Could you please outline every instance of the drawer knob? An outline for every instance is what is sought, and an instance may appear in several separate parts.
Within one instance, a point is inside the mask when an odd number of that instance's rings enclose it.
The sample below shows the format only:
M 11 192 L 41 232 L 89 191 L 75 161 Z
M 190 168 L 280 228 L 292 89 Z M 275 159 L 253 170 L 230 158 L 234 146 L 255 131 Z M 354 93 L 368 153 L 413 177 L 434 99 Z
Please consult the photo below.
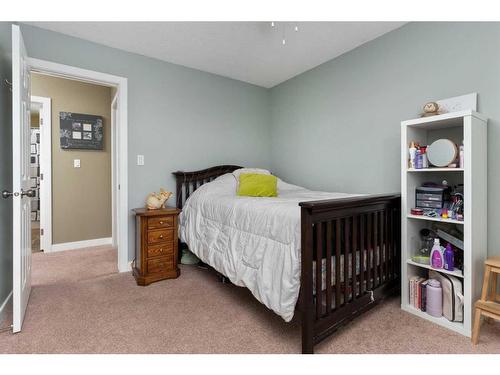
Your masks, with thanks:
M 160 248 L 159 251 L 161 254 L 163 252 L 163 248 Z
M 160 235 L 159 238 L 162 239 L 163 239 L 163 235 Z
M 159 221 L 159 223 L 161 226 L 164 222 L 163 221 Z

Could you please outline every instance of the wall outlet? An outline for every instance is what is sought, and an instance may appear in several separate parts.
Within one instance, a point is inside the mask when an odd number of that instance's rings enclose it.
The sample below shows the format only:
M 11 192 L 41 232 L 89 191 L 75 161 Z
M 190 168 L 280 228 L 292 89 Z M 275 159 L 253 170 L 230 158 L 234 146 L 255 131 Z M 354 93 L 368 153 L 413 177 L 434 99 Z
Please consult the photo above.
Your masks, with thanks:
M 139 166 L 143 166 L 144 164 L 144 155 L 137 155 L 137 165 Z
M 74 164 L 74 168 L 80 168 L 80 159 L 74 159 L 74 163 L 72 164 Z

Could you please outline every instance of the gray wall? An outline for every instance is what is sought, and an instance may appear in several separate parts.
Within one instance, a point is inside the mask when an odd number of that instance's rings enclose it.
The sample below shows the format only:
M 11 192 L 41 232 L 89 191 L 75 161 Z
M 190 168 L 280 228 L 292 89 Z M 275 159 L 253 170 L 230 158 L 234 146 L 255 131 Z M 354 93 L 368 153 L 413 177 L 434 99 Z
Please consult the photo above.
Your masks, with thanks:
M 11 190 L 12 186 L 12 134 L 11 117 L 12 113 L 11 96 L 10 92 L 4 83 L 4 79 L 8 79 L 11 83 L 11 41 L 10 24 L 5 22 L 0 22 L 0 161 L 0 191 L 6 189 Z M 0 198 L 0 307 L 12 289 L 12 199 L 6 200 Z
M 474 92 L 479 92 L 479 110 L 489 117 L 489 233 L 490 253 L 500 254 L 494 246 L 500 239 L 500 201 L 493 199 L 500 186 L 500 170 L 494 154 L 500 145 L 500 23 L 414 23 L 405 26 L 269 90 L 217 76 L 132 54 L 74 38 L 24 25 L 22 29 L 30 56 L 122 76 L 129 78 L 129 207 L 141 206 L 147 193 L 162 186 L 173 191 L 175 183 L 169 173 L 174 170 L 203 168 L 211 164 L 228 163 L 268 167 L 286 180 L 316 189 L 358 192 L 391 192 L 400 190 L 399 163 L 400 120 L 415 117 L 425 101 Z M 0 298 L 10 287 L 10 250 L 11 242 L 10 203 L 0 201 L 0 265 Z M 10 186 L 10 98 L 3 89 L 0 93 L 0 149 L 5 163 L 0 164 L 1 187 Z M 10 24 L 0 23 L 0 67 L 3 77 L 10 74 Z M 144 154 L 146 165 L 138 168 L 135 162 L 136 154 Z M 131 255 L 134 231 L 130 220 Z
M 126 52 L 22 24 L 21 28 L 29 55 L 33 57 L 116 75 L 128 78 L 128 102 L 129 208 L 144 206 L 145 195 L 162 187 L 174 191 L 175 187 L 171 172 L 178 170 L 195 170 L 218 164 L 229 163 L 267 167 L 270 158 L 269 145 L 269 94 L 266 89 L 237 81 Z M 129 258 L 133 257 L 134 236 L 133 221 L 130 216 L 129 229 L 130 237 Z M 145 166 L 136 166 L 136 154 L 145 154 Z
M 489 253 L 500 255 L 500 230 L 500 202 L 496 196 L 500 190 L 500 168 L 498 153 L 500 149 L 500 23 L 411 23 L 273 88 L 271 92 L 271 112 L 272 170 L 284 179 L 294 183 L 321 190 L 371 193 L 400 191 L 400 120 L 418 117 L 423 102 L 475 92 L 479 93 L 479 111 L 489 117 L 488 133 Z

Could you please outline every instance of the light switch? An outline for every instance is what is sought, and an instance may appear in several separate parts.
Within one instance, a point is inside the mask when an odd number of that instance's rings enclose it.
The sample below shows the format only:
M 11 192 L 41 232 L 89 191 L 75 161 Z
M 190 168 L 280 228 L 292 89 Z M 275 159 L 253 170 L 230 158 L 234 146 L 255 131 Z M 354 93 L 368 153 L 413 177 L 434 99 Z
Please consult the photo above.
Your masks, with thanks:
M 144 164 L 144 155 L 137 155 L 137 165 L 139 166 L 143 166 Z
M 74 159 L 74 168 L 80 168 L 80 159 Z

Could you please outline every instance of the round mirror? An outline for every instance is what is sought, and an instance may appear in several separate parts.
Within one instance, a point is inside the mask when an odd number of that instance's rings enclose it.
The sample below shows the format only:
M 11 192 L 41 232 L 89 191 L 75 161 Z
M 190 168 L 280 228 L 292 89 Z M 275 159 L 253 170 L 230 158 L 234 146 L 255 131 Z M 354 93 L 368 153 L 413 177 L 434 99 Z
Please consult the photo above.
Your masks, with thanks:
M 446 167 L 454 162 L 457 158 L 458 152 L 457 147 L 454 142 L 448 139 L 438 139 L 430 145 L 427 149 L 427 156 L 430 163 L 436 167 Z

